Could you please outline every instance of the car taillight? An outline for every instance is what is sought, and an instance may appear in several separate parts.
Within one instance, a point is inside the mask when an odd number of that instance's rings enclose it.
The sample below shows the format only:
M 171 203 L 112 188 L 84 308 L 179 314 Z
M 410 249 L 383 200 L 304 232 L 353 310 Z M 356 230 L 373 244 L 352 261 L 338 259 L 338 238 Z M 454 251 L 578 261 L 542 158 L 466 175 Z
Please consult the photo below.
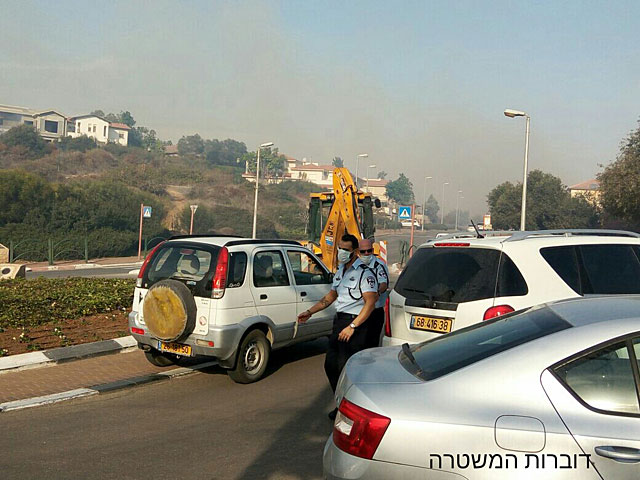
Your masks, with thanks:
M 138 287 L 142 287 L 142 281 L 145 271 L 154 255 L 156 251 L 164 242 L 161 242 L 156 246 L 152 249 L 145 259 L 140 269 L 136 283 L 137 288 Z
M 486 310 L 483 317 L 483 321 L 485 321 L 493 318 L 499 316 L 516 311 L 511 306 L 507 305 L 501 305 L 492 307 Z
M 352 455 L 371 460 L 391 421 L 390 418 L 372 412 L 356 405 L 343 398 L 335 421 L 333 433 L 333 443 L 340 449 Z
M 213 287 L 212 298 L 217 299 L 222 298 L 224 294 L 226 286 L 228 266 L 228 250 L 226 247 L 222 247 L 218 256 L 216 267 L 215 274 L 213 281 Z
M 389 297 L 386 298 L 384 310 L 385 314 L 385 336 L 390 337 L 391 337 L 390 313 L 390 301 Z
M 143 335 L 144 335 L 144 329 L 137 328 L 135 327 L 131 327 L 131 332 L 136 334 Z

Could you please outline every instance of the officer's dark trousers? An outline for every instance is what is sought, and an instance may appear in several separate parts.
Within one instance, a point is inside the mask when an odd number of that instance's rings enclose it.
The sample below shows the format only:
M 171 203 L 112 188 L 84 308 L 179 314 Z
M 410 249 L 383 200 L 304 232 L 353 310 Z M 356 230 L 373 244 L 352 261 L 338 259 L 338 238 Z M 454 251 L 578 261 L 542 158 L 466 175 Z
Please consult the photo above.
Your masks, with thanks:
M 380 345 L 381 335 L 385 317 L 384 308 L 380 307 L 375 309 L 374 310 L 366 322 L 368 324 L 367 328 L 368 332 L 367 348 L 379 347 Z
M 325 371 L 332 389 L 335 392 L 338 380 L 343 367 L 351 356 L 359 351 L 368 348 L 368 343 L 370 340 L 370 334 L 367 326 L 369 319 L 356 329 L 348 342 L 338 341 L 338 336 L 343 329 L 349 325 L 357 315 L 342 313 L 337 313 L 334 318 L 332 334 L 329 339 L 329 344 L 324 365 Z

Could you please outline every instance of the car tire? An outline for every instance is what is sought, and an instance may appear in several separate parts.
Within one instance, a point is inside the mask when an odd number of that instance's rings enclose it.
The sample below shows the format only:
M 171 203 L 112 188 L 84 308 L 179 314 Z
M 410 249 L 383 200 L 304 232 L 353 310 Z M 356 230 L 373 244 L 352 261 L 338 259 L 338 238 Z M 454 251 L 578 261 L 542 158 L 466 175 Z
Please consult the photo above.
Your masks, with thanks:
M 228 373 L 231 379 L 237 383 L 246 384 L 254 382 L 260 379 L 265 373 L 270 354 L 270 344 L 263 332 L 259 330 L 251 330 L 243 339 L 239 346 L 236 364 L 235 368 L 229 370 Z
M 145 356 L 148 361 L 155 366 L 161 367 L 165 367 L 174 365 L 178 362 L 179 358 L 171 354 L 164 354 L 154 349 L 150 351 L 145 351 Z
M 179 341 L 187 337 L 195 327 L 197 306 L 189 288 L 184 284 L 175 280 L 164 280 L 152 285 L 145 297 L 143 305 L 143 314 L 147 328 L 153 337 L 165 341 Z

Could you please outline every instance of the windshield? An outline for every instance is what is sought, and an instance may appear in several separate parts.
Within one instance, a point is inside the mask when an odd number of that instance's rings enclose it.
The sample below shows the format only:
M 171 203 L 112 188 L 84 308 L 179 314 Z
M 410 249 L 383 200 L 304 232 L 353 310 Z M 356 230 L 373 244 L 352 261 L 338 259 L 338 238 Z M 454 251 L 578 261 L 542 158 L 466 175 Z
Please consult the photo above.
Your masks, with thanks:
M 402 352 L 398 355 L 400 362 L 411 373 L 424 380 L 432 380 L 492 356 L 528 342 L 571 327 L 572 326 L 547 307 L 530 309 L 501 317 L 482 323 L 477 324 L 411 347 L 411 352 L 415 361 L 408 355 Z

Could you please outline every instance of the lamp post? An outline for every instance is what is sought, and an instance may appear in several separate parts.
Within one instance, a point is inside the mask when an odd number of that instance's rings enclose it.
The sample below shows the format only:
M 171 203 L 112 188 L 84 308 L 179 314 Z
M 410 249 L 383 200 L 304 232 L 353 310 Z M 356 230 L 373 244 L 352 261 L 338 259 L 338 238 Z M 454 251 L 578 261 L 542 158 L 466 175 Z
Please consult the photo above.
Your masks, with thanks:
M 465 197 L 460 197 L 461 190 L 458 190 L 457 194 L 456 207 L 455 229 L 456 231 L 458 230 L 459 216 L 459 202 L 460 198 L 464 198 Z
M 367 176 L 366 187 L 368 193 L 369 191 L 369 168 L 376 168 L 376 165 L 374 164 L 372 165 L 368 165 L 367 168 Z
M 422 223 L 421 230 L 424 231 L 425 218 L 426 202 L 426 188 L 427 180 L 433 178 L 430 176 L 425 176 L 424 179 L 423 199 L 422 208 Z
M 359 159 L 362 158 L 367 158 L 368 156 L 367 152 L 362 154 L 358 154 L 357 156 L 356 165 L 356 177 L 355 181 L 356 185 L 356 189 L 358 189 L 358 177 L 359 163 Z
M 528 167 L 529 131 L 530 133 L 530 116 L 524 112 L 509 109 L 505 109 L 504 115 L 511 118 L 524 116 L 526 120 L 525 145 L 524 164 L 523 182 L 521 216 L 520 231 L 525 231 L 526 209 L 527 179 Z
M 450 184 L 448 183 L 450 182 L 444 182 L 442 185 L 442 193 L 441 220 L 441 224 L 444 225 L 444 214 L 445 196 L 445 186 Z
M 273 142 L 268 142 L 260 145 L 257 151 L 256 175 L 254 204 L 253 221 L 252 238 L 254 239 L 256 238 L 257 224 L 257 215 L 258 197 L 259 185 L 260 163 L 260 155 L 261 149 L 273 146 Z

